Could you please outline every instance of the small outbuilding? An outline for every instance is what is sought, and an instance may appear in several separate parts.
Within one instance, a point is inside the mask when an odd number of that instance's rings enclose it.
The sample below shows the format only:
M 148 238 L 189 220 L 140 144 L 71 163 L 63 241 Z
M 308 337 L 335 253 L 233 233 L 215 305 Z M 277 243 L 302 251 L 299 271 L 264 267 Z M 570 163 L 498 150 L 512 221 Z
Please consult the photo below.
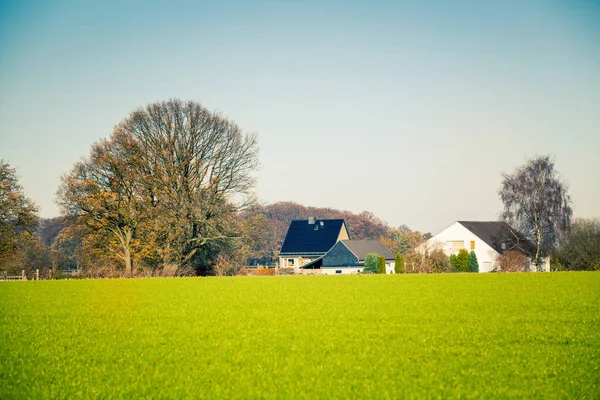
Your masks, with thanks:
M 301 267 L 306 270 L 311 270 L 320 269 L 321 274 L 327 275 L 342 274 L 353 274 L 362 273 L 364 266 L 366 255 L 370 253 L 374 253 L 385 258 L 386 262 L 386 274 L 393 273 L 395 256 L 378 240 L 340 240 L 325 254 L 321 257 Z

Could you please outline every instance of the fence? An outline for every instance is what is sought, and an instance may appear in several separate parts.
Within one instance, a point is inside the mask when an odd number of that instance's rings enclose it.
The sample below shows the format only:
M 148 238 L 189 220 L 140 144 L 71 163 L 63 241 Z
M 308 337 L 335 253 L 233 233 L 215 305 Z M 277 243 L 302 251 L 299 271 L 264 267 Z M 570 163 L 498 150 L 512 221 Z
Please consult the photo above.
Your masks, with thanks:
M 22 281 L 28 280 L 25 270 L 22 270 L 20 275 L 8 275 L 6 271 L 5 271 L 1 274 L 0 275 L 0 280 L 6 280 L 4 281 L 13 280 L 24 280 Z M 40 273 L 39 269 L 35 269 L 35 275 L 31 276 L 33 280 L 39 280 L 40 278 Z

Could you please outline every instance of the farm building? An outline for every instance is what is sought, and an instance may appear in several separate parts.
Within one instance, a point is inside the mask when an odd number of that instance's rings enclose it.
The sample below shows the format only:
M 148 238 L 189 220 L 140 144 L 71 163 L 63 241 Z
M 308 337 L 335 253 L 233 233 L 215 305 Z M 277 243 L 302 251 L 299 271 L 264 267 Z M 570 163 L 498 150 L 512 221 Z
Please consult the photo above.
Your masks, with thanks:
M 370 253 L 374 253 L 385 258 L 386 262 L 386 274 L 393 273 L 395 256 L 378 240 L 340 240 L 325 254 L 321 257 L 301 267 L 306 271 L 320 269 L 320 273 L 326 275 L 359 273 L 363 272 L 366 255 Z
M 416 248 L 417 251 L 429 250 L 438 248 L 443 250 L 446 255 L 457 254 L 462 249 L 475 252 L 479 265 L 479 272 L 489 272 L 498 270 L 497 259 L 503 252 L 510 250 L 518 250 L 530 256 L 536 247 L 505 222 L 497 221 L 457 221 L 452 224 Z M 548 271 L 550 266 L 547 259 L 543 266 L 543 270 Z M 533 264 L 530 269 L 535 270 Z
M 290 224 L 279 254 L 279 267 L 295 268 L 296 272 L 300 272 L 300 268 L 306 264 L 323 256 L 340 240 L 348 240 L 349 238 L 344 219 L 324 219 L 320 220 L 312 217 L 304 220 L 293 220 Z

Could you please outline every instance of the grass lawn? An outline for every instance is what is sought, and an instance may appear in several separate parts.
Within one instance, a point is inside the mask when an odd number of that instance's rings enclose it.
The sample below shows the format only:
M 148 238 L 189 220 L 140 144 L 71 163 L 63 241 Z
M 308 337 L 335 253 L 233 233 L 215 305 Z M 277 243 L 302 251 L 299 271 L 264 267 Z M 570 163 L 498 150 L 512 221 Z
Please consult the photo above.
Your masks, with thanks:
M 0 398 L 298 398 L 508 398 L 600 398 L 600 273 L 475 274 L 380 276 L 255 277 L 11 282 L 0 282 Z

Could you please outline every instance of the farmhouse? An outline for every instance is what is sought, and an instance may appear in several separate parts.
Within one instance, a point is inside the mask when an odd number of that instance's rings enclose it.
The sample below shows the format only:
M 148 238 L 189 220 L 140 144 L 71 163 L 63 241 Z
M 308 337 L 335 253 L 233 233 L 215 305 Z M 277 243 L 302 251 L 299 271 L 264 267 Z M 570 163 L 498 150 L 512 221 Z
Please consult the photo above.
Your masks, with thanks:
M 517 250 L 530 255 L 534 248 L 532 244 L 505 222 L 497 221 L 456 221 L 415 249 L 422 251 L 436 249 L 442 249 L 446 255 L 457 254 L 462 249 L 475 252 L 479 265 L 479 272 L 489 272 L 498 270 L 497 257 L 505 251 L 512 250 Z M 546 259 L 542 269 L 549 272 L 549 264 Z M 530 266 L 535 271 L 535 265 Z
M 307 264 L 302 267 L 307 274 L 309 270 L 315 270 L 320 269 L 320 273 L 325 275 L 361 273 L 363 271 L 366 255 L 370 253 L 374 253 L 385 258 L 386 262 L 386 274 L 393 273 L 394 263 L 395 256 L 378 240 L 340 240 L 323 256 Z
M 313 217 L 303 220 L 293 220 L 290 225 L 279 254 L 279 267 L 292 267 L 299 273 L 302 266 L 325 255 L 339 240 L 348 240 L 349 238 L 344 219 L 326 219 L 320 220 Z

